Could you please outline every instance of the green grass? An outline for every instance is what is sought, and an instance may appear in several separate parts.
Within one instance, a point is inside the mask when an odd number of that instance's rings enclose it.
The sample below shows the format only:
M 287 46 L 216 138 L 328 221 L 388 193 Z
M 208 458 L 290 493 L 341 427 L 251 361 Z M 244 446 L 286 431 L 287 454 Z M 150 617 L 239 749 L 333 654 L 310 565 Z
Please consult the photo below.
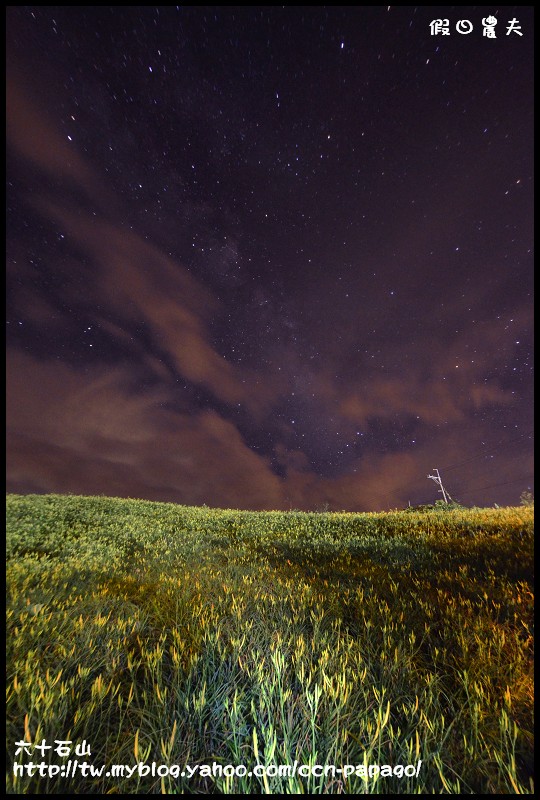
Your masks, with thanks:
M 100 497 L 7 496 L 7 785 L 9 793 L 174 793 L 527 794 L 533 791 L 532 703 L 533 507 L 365 514 L 244 512 Z M 415 764 L 421 759 L 420 777 L 207 777 L 58 778 L 12 776 L 16 740 L 67 740 L 91 744 L 91 764 L 213 764 L 331 764 Z M 48 750 L 43 760 L 59 766 L 65 761 Z

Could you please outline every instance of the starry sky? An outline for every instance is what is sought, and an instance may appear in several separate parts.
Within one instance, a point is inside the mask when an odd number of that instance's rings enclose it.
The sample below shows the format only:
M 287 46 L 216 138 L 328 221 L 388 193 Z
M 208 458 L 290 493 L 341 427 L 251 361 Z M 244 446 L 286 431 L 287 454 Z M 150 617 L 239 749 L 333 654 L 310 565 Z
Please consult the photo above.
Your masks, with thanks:
M 228 508 L 373 511 L 433 502 L 442 496 L 429 476 L 437 468 L 451 497 L 467 505 L 515 505 L 533 482 L 532 296 L 533 12 L 531 6 L 247 6 L 12 6 L 7 11 L 7 484 L 10 492 L 98 494 Z M 449 34 L 431 34 L 430 21 L 447 18 Z M 494 17 L 495 38 L 483 35 L 483 18 Z

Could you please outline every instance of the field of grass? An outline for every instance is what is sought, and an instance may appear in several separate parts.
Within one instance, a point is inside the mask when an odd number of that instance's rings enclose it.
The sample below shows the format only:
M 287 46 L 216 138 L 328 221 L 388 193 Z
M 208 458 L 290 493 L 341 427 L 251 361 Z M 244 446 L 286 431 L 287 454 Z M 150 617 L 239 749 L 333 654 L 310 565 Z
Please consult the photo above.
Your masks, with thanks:
M 102 497 L 7 496 L 7 785 L 9 793 L 188 793 L 530 794 L 533 790 L 533 630 L 533 507 L 368 514 L 233 511 Z M 15 756 L 15 741 L 67 740 L 91 745 L 88 761 L 97 767 L 114 764 L 211 765 L 314 765 L 421 764 L 418 777 L 306 776 L 207 776 L 55 777 L 13 776 L 13 762 L 68 763 L 53 751 Z

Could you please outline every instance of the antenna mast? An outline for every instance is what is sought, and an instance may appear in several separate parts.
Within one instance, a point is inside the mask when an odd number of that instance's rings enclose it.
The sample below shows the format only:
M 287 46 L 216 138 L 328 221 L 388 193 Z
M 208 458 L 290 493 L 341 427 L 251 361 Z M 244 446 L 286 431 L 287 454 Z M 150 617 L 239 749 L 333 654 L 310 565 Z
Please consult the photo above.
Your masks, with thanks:
M 434 480 L 436 484 L 440 487 L 439 491 L 442 492 L 443 497 L 445 503 L 448 503 L 448 499 L 449 495 L 445 492 L 439 472 L 438 468 L 434 468 L 435 475 L 427 475 L 428 479 Z

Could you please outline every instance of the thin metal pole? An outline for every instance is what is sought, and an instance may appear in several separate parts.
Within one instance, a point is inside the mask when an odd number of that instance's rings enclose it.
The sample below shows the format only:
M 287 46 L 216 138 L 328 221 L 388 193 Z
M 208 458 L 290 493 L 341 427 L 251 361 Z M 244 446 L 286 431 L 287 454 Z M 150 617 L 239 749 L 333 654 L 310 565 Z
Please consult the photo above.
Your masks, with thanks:
M 438 469 L 435 469 L 436 474 L 437 472 L 438 482 L 439 482 L 445 503 L 448 503 L 448 501 L 442 482 Z
M 428 479 L 434 480 L 436 484 L 440 485 L 440 490 L 442 493 L 445 503 L 448 504 L 447 494 L 445 492 L 439 472 L 438 468 L 433 468 L 437 475 L 427 475 Z

